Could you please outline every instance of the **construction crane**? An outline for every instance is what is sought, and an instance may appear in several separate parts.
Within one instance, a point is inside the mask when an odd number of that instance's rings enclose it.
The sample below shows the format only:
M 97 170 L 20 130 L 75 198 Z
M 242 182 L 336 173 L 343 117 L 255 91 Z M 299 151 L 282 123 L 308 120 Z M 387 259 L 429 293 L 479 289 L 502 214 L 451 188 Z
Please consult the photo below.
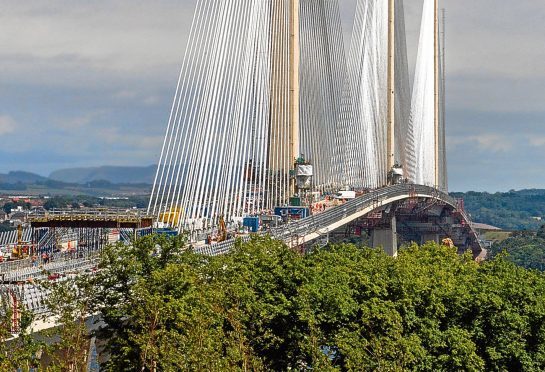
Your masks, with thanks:
M 227 229 L 225 221 L 223 216 L 220 216 L 219 219 L 218 227 L 217 242 L 222 242 L 226 240 L 227 240 Z
M 19 225 L 17 228 L 17 243 L 13 246 L 12 253 L 12 259 L 22 259 L 27 257 L 35 252 L 35 245 L 28 241 L 23 241 L 23 226 Z
M 23 242 L 23 228 L 20 224 L 17 228 L 17 243 L 12 252 L 14 258 L 19 259 L 23 258 L 28 255 L 29 246 Z

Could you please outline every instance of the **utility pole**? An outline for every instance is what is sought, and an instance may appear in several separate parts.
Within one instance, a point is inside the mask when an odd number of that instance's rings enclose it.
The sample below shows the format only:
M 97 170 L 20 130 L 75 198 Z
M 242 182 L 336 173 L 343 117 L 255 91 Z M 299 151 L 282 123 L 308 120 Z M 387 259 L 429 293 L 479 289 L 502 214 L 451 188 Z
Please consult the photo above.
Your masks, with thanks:
M 299 0 L 290 0 L 290 36 L 289 55 L 290 77 L 290 84 L 289 111 L 290 115 L 289 138 L 289 147 L 290 165 L 294 167 L 295 159 L 299 157 L 300 153 L 299 140 L 299 116 L 300 94 L 299 78 L 300 58 L 300 39 Z M 295 189 L 296 182 L 295 177 L 291 177 L 289 191 L 291 196 L 295 194 L 296 188 Z
M 387 132 L 387 172 L 390 173 L 395 165 L 395 30 L 395 0 L 389 0 L 388 19 L 388 75 L 387 79 L 388 91 L 388 114 L 387 119 L 388 123 Z
M 439 92 L 440 84 L 439 64 L 440 60 L 439 45 L 439 27 L 438 0 L 434 0 L 434 78 L 435 82 L 434 93 L 434 115 L 435 145 L 435 187 L 440 188 L 439 153 L 439 137 L 440 133 L 439 129 L 440 107 L 440 96 Z

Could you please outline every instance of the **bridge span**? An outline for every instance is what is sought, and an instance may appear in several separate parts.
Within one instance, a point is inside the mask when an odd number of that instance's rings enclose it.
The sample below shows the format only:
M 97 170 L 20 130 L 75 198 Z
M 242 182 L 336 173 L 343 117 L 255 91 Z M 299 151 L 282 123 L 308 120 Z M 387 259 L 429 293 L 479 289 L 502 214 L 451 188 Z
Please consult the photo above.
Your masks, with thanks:
M 403 1 L 390 0 L 382 6 L 369 7 L 367 1 L 358 1 L 350 50 L 346 59 L 339 10 L 334 1 L 254 1 L 243 7 L 235 0 L 217 8 L 215 0 L 207 0 L 197 8 L 192 27 L 173 100 L 146 215 L 165 226 L 181 232 L 190 230 L 194 221 L 209 221 L 208 225 L 220 228 L 229 220 L 258 215 L 289 204 L 292 197 L 300 198 L 314 192 L 322 194 L 348 187 L 353 190 L 368 188 L 374 191 L 318 214 L 261 232 L 280 240 L 295 249 L 321 245 L 339 236 L 365 236 L 372 247 L 381 247 L 393 257 L 402 243 L 450 240 L 462 251 L 471 249 L 476 258 L 482 251 L 479 240 L 460 204 L 446 193 L 448 189 L 446 150 L 444 64 L 439 36 L 438 1 L 425 1 L 415 71 L 411 89 L 407 55 Z M 69 243 L 78 241 L 74 259 L 46 255 L 41 269 L 31 258 L 0 264 L 0 287 L 33 312 L 47 312 L 42 300 L 44 293 L 28 281 L 45 277 L 43 269 L 61 273 L 81 273 L 94 267 L 101 249 L 111 239 L 129 241 L 136 233 L 127 234 L 126 228 L 136 231 L 143 227 L 153 227 L 152 219 L 121 219 L 97 216 L 78 218 L 61 215 L 35 221 L 34 226 L 45 231 L 6 235 L 6 243 L 20 245 L 24 242 L 53 251 L 59 247 L 59 236 L 66 237 L 68 248 L 75 248 Z M 224 254 L 233 248 L 236 239 L 215 244 L 194 246 L 195 252 L 210 255 Z M 252 235 L 242 235 L 241 240 L 249 240 Z M 111 227 L 120 231 L 109 235 Z
M 471 226 L 470 219 L 457 200 L 446 193 L 431 187 L 412 184 L 400 184 L 378 189 L 318 214 L 271 229 L 265 233 L 274 238 L 284 241 L 288 246 L 295 248 L 311 245 L 321 238 L 328 240 L 329 236 L 339 230 L 343 230 L 349 234 L 364 230 L 370 231 L 370 243 L 375 247 L 382 246 L 390 255 L 396 255 L 399 242 L 410 242 L 423 243 L 427 241 L 439 241 L 444 238 L 451 238 L 461 251 L 471 249 L 475 258 L 483 251 L 478 236 Z M 235 238 L 221 243 L 196 248 L 197 252 L 213 255 L 226 253 L 234 246 Z M 250 237 L 243 237 L 247 241 Z
M 434 241 L 438 242 L 445 238 L 451 238 L 462 253 L 470 248 L 475 258 L 482 252 L 480 241 L 459 201 L 443 192 L 431 187 L 412 184 L 400 184 L 374 190 L 359 197 L 315 215 L 258 233 L 260 235 L 268 235 L 284 242 L 293 249 L 311 249 L 315 246 L 327 243 L 331 237 L 361 235 L 363 231 L 367 231 L 370 245 L 383 248 L 388 254 L 395 256 L 399 245 L 404 243 Z M 37 314 L 49 314 L 45 302 L 48 293 L 34 284 L 33 280 L 48 279 L 47 272 L 56 274 L 92 272 L 99 259 L 98 251 L 93 254 L 82 258 L 56 260 L 40 267 L 33 267 L 28 259 L 17 262 L 8 262 L 0 264 L 0 292 L 7 291 L 13 295 L 31 311 Z M 227 253 L 235 247 L 236 238 L 216 244 L 198 246 L 193 248 L 196 253 L 213 256 Z M 52 325 L 38 323 L 35 330 L 46 328 Z M 244 241 L 249 241 L 253 235 L 245 235 L 238 238 Z

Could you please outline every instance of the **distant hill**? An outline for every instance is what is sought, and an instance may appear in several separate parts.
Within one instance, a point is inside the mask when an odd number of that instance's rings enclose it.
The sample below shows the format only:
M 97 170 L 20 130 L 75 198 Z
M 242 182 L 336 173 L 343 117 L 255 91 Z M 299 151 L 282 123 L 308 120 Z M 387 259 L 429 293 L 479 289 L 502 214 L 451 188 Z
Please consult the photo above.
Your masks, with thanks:
M 452 196 L 464 199 L 466 209 L 471 215 L 473 221 L 489 224 L 507 230 L 535 230 L 539 229 L 541 225 L 545 224 L 545 190 L 541 189 L 532 189 L 530 190 L 511 191 L 504 193 L 471 192 L 461 193 L 451 193 Z
M 156 173 L 156 165 L 144 167 L 111 166 L 107 166 L 82 168 L 75 168 L 63 169 L 52 172 L 49 177 L 50 179 L 69 183 L 85 184 L 89 182 L 101 180 L 108 181 L 114 184 L 152 184 Z
M 0 174 L 0 183 L 12 184 L 16 184 L 20 183 L 25 184 L 29 184 L 46 181 L 48 178 L 33 173 L 21 171 L 12 171 L 6 174 Z

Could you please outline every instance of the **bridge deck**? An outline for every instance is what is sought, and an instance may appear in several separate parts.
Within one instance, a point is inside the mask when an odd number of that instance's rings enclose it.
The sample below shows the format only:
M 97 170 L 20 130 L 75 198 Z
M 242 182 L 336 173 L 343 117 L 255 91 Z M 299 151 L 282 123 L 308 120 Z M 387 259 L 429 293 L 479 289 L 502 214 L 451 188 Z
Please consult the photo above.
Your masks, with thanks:
M 56 213 L 43 216 L 35 217 L 30 219 L 31 226 L 38 228 L 55 228 L 59 227 L 74 228 L 147 228 L 153 226 L 153 217 L 127 213 L 123 214 L 119 213 Z
M 463 210 L 459 210 L 457 201 L 448 195 L 426 186 L 403 184 L 379 189 L 319 214 L 275 228 L 262 234 L 269 234 L 274 238 L 281 240 L 293 247 L 306 243 L 327 234 L 340 226 L 358 218 L 363 215 L 367 215 L 380 208 L 400 200 L 415 198 L 423 198 L 436 200 L 449 205 L 460 214 L 465 221 L 469 221 Z M 33 286 L 31 281 L 22 287 L 18 283 L 39 279 L 46 279 L 51 272 L 62 275 L 72 273 L 80 273 L 91 270 L 95 267 L 98 261 L 98 252 L 91 252 L 88 256 L 64 260 L 60 259 L 40 266 L 34 266 L 30 260 L 0 265 L 0 280 L 4 282 L 0 287 L 16 286 L 12 288 L 24 288 L 23 298 L 25 303 L 31 311 L 38 313 L 47 313 L 47 309 L 44 305 L 44 297 L 48 294 Z M 194 249 L 198 253 L 209 255 L 217 255 L 229 252 L 235 244 L 235 239 L 213 245 L 202 246 Z M 479 244 L 477 236 L 469 223 L 464 226 L 471 231 L 473 235 L 474 244 Z M 68 218 L 62 219 L 57 217 L 54 221 L 74 221 Z M 242 237 L 242 241 L 247 241 L 252 237 L 248 235 Z M 479 245 L 474 251 L 481 249 Z
M 439 200 L 449 205 L 454 209 L 458 209 L 458 203 L 456 199 L 443 192 L 428 186 L 409 184 L 402 184 L 378 189 L 319 214 L 272 229 L 266 232 L 272 237 L 281 240 L 294 247 L 321 237 L 353 220 L 394 201 L 418 197 L 431 198 Z M 209 246 L 200 247 L 196 250 L 201 253 L 214 255 L 227 253 L 234 245 L 235 239 Z M 475 246 L 479 246 L 474 250 L 479 252 L 482 248 L 475 232 L 471 228 Z M 469 219 L 463 210 L 458 210 L 464 220 L 469 223 Z M 246 236 L 243 240 L 249 240 Z

